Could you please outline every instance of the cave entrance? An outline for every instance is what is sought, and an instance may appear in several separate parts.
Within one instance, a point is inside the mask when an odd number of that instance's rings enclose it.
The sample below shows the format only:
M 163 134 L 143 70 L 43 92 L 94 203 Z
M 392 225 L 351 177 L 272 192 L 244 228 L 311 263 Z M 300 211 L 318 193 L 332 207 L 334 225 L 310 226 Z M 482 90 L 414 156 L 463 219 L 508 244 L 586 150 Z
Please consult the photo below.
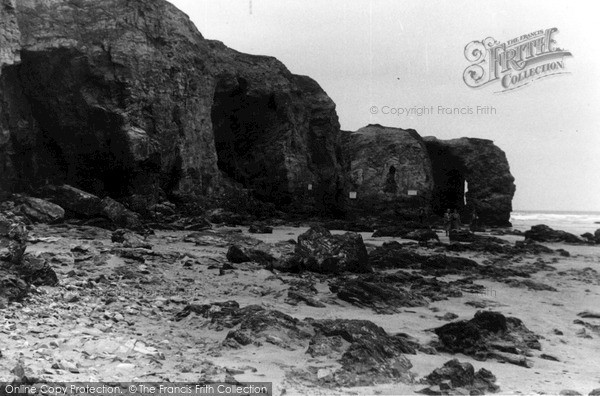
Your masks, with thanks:
M 398 189 L 397 183 L 396 180 L 396 168 L 392 165 L 389 169 L 388 174 L 386 178 L 384 189 L 384 192 L 391 193 L 396 193 Z
M 17 177 L 28 183 L 30 188 L 49 183 L 55 184 L 68 183 L 91 193 L 119 197 L 128 193 L 131 180 L 132 161 L 127 151 L 127 142 L 122 130 L 123 119 L 121 115 L 102 106 L 90 106 L 82 93 L 94 94 L 93 98 L 99 102 L 111 103 L 109 99 L 119 88 L 116 83 L 104 81 L 101 76 L 92 73 L 86 57 L 76 50 L 60 48 L 44 51 L 21 51 L 21 63 L 4 68 L 0 84 L 12 94 L 10 116 L 6 121 L 11 129 L 18 131 L 13 138 L 14 153 L 13 161 L 16 165 Z M 28 130 L 21 130 L 21 125 L 25 125 Z
M 239 183 L 245 188 L 249 189 L 258 199 L 279 204 L 288 204 L 290 200 L 284 157 L 277 140 L 285 134 L 281 127 L 286 123 L 274 95 L 259 96 L 249 94 L 247 81 L 239 77 L 235 81 L 228 80 L 219 83 L 216 88 L 211 113 L 218 168 L 225 176 Z
M 461 214 L 467 205 L 465 192 L 466 180 L 463 174 L 457 169 L 450 169 L 448 170 L 443 170 L 439 173 L 435 184 L 433 196 L 433 211 L 438 214 L 442 214 L 448 209 L 452 210 L 457 209 Z
M 461 160 L 457 157 L 453 155 L 444 147 L 433 142 L 428 143 L 427 148 L 432 162 L 434 185 L 432 201 L 432 211 L 441 216 L 448 209 L 452 210 L 456 209 L 463 214 L 465 209 L 469 203 L 467 199 L 468 183 L 466 176 L 466 170 Z

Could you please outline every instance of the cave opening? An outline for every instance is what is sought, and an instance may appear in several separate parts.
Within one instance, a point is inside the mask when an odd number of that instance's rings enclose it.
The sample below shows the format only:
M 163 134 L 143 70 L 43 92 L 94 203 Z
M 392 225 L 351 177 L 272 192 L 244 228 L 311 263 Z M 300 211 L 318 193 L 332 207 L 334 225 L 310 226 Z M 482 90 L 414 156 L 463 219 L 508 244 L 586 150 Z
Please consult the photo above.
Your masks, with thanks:
M 286 132 L 280 129 L 287 123 L 274 95 L 259 95 L 249 92 L 248 83 L 244 78 L 238 78 L 234 81 L 228 80 L 218 83 L 215 91 L 211 113 L 218 168 L 225 177 L 240 184 L 246 189 L 250 190 L 256 198 L 279 205 L 285 205 L 291 202 L 284 158 L 278 141 Z
M 98 195 L 109 195 L 117 198 L 129 193 L 133 169 L 132 159 L 127 149 L 128 141 L 123 127 L 124 119 L 120 114 L 109 109 L 116 105 L 106 98 L 114 97 L 113 92 L 119 89 L 114 82 L 108 83 L 98 73 L 93 71 L 86 56 L 73 49 L 59 48 L 45 51 L 22 51 L 20 63 L 3 70 L 2 79 L 11 79 L 12 88 L 10 102 L 24 110 L 11 112 L 10 129 L 17 131 L 19 125 L 25 122 L 30 128 L 26 138 L 18 138 L 26 135 L 21 132 L 12 133 L 14 149 L 13 162 L 17 164 L 18 178 L 27 181 L 29 189 L 49 183 L 53 184 L 66 183 Z
M 389 168 L 384 187 L 384 192 L 391 193 L 396 193 L 398 189 L 398 186 L 396 180 L 396 167 L 392 165 Z
M 431 209 L 436 214 L 442 216 L 447 209 L 457 209 L 460 214 L 465 215 L 465 211 L 469 204 L 468 197 L 466 193 L 468 184 L 466 168 L 460 159 L 452 154 L 445 148 L 440 145 L 433 143 L 428 143 L 427 147 L 432 164 L 433 171 L 434 187 L 432 197 Z

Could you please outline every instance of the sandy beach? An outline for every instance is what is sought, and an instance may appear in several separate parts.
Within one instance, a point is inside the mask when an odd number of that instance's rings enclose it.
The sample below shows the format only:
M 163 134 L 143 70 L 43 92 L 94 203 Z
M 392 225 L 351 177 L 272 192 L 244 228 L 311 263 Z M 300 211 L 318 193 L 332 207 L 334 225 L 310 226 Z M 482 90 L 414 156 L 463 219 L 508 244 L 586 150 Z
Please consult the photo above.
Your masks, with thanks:
M 477 252 L 446 252 L 448 238 L 439 230 L 440 245 L 420 248 L 414 241 L 391 237 L 373 238 L 371 233 L 360 233 L 369 251 L 393 240 L 403 243 L 403 249 L 423 255 L 440 254 L 469 258 L 480 264 L 490 263 L 514 269 L 543 264 L 545 269 L 532 274 L 530 280 L 557 290 L 539 290 L 480 277 L 473 282 L 485 287 L 485 291 L 429 302 L 427 306 L 401 307 L 397 313 L 385 314 L 341 300 L 329 289 L 329 282 L 335 276 L 310 273 L 292 274 L 268 269 L 254 262 L 230 264 L 225 256 L 230 244 L 269 251 L 307 231 L 307 227 L 277 226 L 272 234 L 249 234 L 246 226 L 235 229 L 224 227 L 196 233 L 169 231 L 158 231 L 146 239 L 153 249 L 132 249 L 137 254 L 123 254 L 119 244 L 111 242 L 111 232 L 97 227 L 36 225 L 31 232 L 28 253 L 46 258 L 58 275 L 59 286 L 40 286 L 23 302 L 12 302 L 2 309 L 3 324 L 0 330 L 0 381 L 10 381 L 24 377 L 50 382 L 91 381 L 123 382 L 132 381 L 273 381 L 273 394 L 412 394 L 428 386 L 419 381 L 451 359 L 471 363 L 475 369 L 485 368 L 495 375 L 500 394 L 555 394 L 568 389 L 585 394 L 600 386 L 598 344 L 600 319 L 582 319 L 577 313 L 596 310 L 600 304 L 600 276 L 596 271 L 600 261 L 597 246 L 551 243 L 546 245 L 552 249 L 566 249 L 571 257 L 555 254 L 527 254 L 515 256 Z M 527 352 L 530 368 L 491 359 L 480 361 L 466 355 L 442 352 L 406 354 L 411 363 L 412 381 L 399 380 L 348 388 L 315 384 L 307 373 L 311 372 L 322 378 L 339 369 L 339 362 L 326 356 L 311 357 L 307 352 L 308 340 L 299 338 L 291 344 L 279 344 L 271 338 L 235 348 L 225 342 L 229 330 L 196 313 L 181 314 L 189 304 L 209 304 L 234 300 L 242 307 L 254 304 L 301 319 L 364 319 L 382 327 L 389 334 L 406 333 L 425 347 L 438 339 L 431 330 L 450 322 L 441 318 L 448 313 L 456 314 L 455 320 L 470 320 L 478 310 L 490 310 L 521 319 L 526 327 L 538 336 L 541 349 Z M 310 279 L 318 292 L 314 295 L 325 307 L 311 307 L 302 302 L 291 305 L 285 301 L 292 280 Z M 506 234 L 503 239 L 513 243 L 524 238 Z M 455 280 L 463 276 L 449 275 L 437 278 L 442 281 Z M 541 358 L 542 354 L 553 356 L 557 361 Z M 573 322 L 578 319 L 585 321 L 589 327 Z

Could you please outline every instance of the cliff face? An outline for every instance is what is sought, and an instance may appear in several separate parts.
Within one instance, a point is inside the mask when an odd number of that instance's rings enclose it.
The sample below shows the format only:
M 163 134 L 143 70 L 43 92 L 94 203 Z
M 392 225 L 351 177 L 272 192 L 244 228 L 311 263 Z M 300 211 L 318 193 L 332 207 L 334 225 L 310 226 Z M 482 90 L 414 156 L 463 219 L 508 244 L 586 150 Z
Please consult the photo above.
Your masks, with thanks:
M 441 214 L 447 208 L 459 209 L 466 221 L 470 221 L 470 215 L 475 209 L 482 223 L 500 226 L 508 226 L 512 207 L 512 199 L 516 189 L 505 153 L 489 140 L 470 138 L 464 138 L 448 140 L 440 140 L 434 137 L 424 137 L 425 142 L 432 163 L 435 187 L 433 192 L 432 203 L 433 210 Z
M 338 152 L 339 126 L 334 104 L 315 82 L 306 77 L 293 75 L 275 58 L 240 54 L 218 42 L 205 40 L 185 15 L 163 0 L 19 0 L 17 4 L 4 0 L 0 14 L 1 34 L 0 119 L 0 159 L 5 170 L 0 177 L 0 187 L 6 190 L 22 190 L 48 183 L 68 183 L 97 194 L 124 197 L 136 194 L 151 196 L 158 192 L 210 194 L 220 187 L 222 177 L 230 178 L 254 190 L 261 197 L 282 202 L 292 201 L 297 192 L 311 183 L 320 195 L 331 195 L 341 171 Z
M 47 184 L 66 183 L 102 197 L 109 196 L 134 203 L 149 203 L 164 195 L 211 195 L 233 181 L 253 191 L 259 198 L 295 208 L 319 209 L 324 214 L 343 207 L 349 212 L 388 216 L 398 210 L 430 205 L 439 213 L 450 206 L 466 211 L 477 207 L 483 221 L 504 226 L 509 219 L 514 185 L 504 153 L 487 140 L 469 139 L 439 141 L 434 138 L 424 140 L 414 131 L 370 125 L 354 133 L 341 134 L 334 103 L 312 78 L 291 74 L 276 58 L 238 53 L 219 42 L 204 39 L 186 15 L 164 0 L 0 0 L 0 196 L 3 192 L 32 191 Z M 463 201 L 465 179 L 469 185 L 466 207 Z M 356 193 L 356 199 L 349 199 L 350 192 Z
M 11 110 L 7 108 L 7 98 L 10 94 L 6 93 L 1 84 L 2 72 L 5 65 L 9 66 L 20 60 L 19 54 L 20 42 L 20 32 L 17 24 L 15 0 L 2 0 L 0 3 L 0 115 L 5 114 Z M 0 120 L 0 194 L 2 191 L 2 186 L 8 186 L 12 184 L 14 176 L 14 171 L 10 159 L 11 145 L 10 143 L 11 135 L 10 131 L 2 120 L 3 116 Z
M 345 170 L 349 179 L 348 191 L 356 193 L 356 198 L 348 199 L 348 207 L 355 210 L 366 209 L 372 212 L 389 213 L 405 208 L 424 206 L 428 204 L 433 187 L 433 179 L 431 163 L 423 140 L 416 131 L 387 127 L 379 125 L 369 125 L 354 132 L 349 133 L 344 139 L 344 146 Z

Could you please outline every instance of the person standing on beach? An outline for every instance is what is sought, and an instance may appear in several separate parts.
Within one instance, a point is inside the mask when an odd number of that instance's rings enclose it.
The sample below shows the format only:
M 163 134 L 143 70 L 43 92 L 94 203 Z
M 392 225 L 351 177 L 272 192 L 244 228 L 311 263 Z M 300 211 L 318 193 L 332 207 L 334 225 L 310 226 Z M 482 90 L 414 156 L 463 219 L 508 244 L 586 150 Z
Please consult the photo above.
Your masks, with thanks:
M 448 210 L 444 213 L 443 223 L 445 231 L 446 236 L 448 236 L 451 228 L 451 214 L 450 209 L 446 209 Z
M 478 225 L 478 220 L 479 218 L 476 210 L 473 210 L 471 218 L 470 228 L 473 232 L 477 229 Z
M 425 225 L 426 212 L 424 208 L 421 207 L 418 212 L 419 222 L 421 225 Z
M 456 208 L 451 215 L 450 222 L 450 229 L 453 230 L 458 230 L 460 227 L 460 216 Z

